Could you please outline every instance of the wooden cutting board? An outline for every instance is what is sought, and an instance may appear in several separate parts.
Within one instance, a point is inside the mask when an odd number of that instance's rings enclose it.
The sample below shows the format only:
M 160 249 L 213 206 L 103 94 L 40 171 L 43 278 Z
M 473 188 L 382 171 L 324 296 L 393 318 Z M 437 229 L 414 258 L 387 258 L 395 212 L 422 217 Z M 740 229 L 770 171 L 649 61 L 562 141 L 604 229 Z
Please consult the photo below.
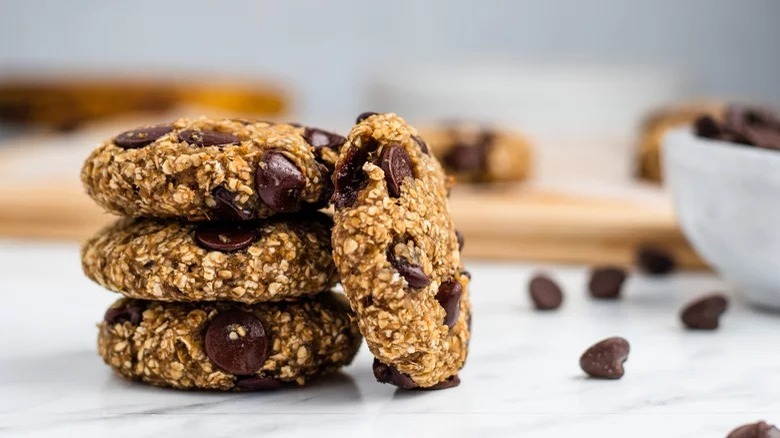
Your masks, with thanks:
M 471 258 L 522 260 L 561 263 L 600 263 L 631 264 L 637 246 L 643 243 L 657 244 L 671 251 L 683 266 L 696 268 L 704 266 L 685 240 L 678 227 L 670 204 L 665 197 L 655 197 L 648 203 L 644 192 L 634 193 L 629 187 L 619 196 L 604 196 L 536 185 L 521 184 L 487 188 L 459 186 L 453 190 L 450 205 L 456 224 L 466 238 L 464 256 Z M 10 148 L 0 149 L 0 236 L 69 239 L 83 240 L 116 218 L 100 210 L 85 194 L 78 177 L 82 161 L 99 139 L 111 134 L 72 134 L 70 138 L 50 137 L 28 139 Z

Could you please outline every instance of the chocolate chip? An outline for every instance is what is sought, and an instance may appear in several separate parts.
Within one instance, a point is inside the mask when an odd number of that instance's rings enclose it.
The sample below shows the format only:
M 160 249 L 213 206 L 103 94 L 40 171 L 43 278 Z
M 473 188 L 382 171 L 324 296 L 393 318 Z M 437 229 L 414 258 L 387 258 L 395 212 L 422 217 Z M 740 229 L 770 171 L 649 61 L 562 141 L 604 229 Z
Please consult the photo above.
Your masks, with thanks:
M 207 356 L 221 369 L 226 372 L 238 375 L 249 375 L 258 370 L 269 355 L 269 342 L 264 328 L 259 319 L 250 313 L 238 310 L 230 310 L 219 314 L 208 323 L 205 334 L 205 351 Z
M 249 224 L 222 222 L 205 222 L 198 225 L 195 231 L 195 240 L 198 245 L 203 248 L 210 251 L 231 252 L 240 250 L 249 247 L 258 237 L 256 229 Z
M 143 313 L 146 307 L 144 302 L 136 300 L 126 300 L 119 306 L 109 308 L 104 315 L 104 320 L 107 324 L 112 325 L 123 322 L 128 321 L 135 326 L 140 323 L 143 317 Z
M 140 128 L 133 130 L 124 132 L 120 134 L 115 138 L 114 143 L 118 146 L 127 149 L 141 148 L 148 145 L 173 130 L 173 126 L 166 124 Z
M 340 149 L 342 145 L 346 142 L 346 138 L 340 135 L 316 128 L 305 127 L 303 136 L 309 145 L 315 148 L 321 148 Z
M 480 148 L 476 148 L 466 144 L 458 143 L 451 147 L 445 154 L 442 159 L 444 165 L 448 168 L 456 172 L 471 172 L 480 170 L 484 167 L 485 157 L 484 153 Z
M 563 294 L 561 288 L 552 279 L 545 275 L 538 274 L 533 277 L 529 283 L 529 292 L 536 309 L 541 310 L 550 310 L 557 309 L 562 304 L 563 298 Z
M 265 153 L 261 159 L 255 175 L 255 186 L 261 200 L 272 210 L 280 213 L 296 211 L 300 209 L 300 198 L 306 182 L 304 176 L 298 167 L 280 151 L 270 151 Z
M 435 298 L 444 309 L 446 313 L 444 323 L 449 328 L 453 327 L 457 321 L 460 311 L 460 301 L 462 293 L 462 285 L 457 281 L 451 280 L 441 284 Z
M 370 117 L 379 114 L 375 112 L 363 112 L 357 116 L 355 123 L 357 124 Z
M 626 279 L 626 271 L 618 267 L 607 266 L 594 268 L 591 273 L 589 284 L 589 290 L 592 297 L 602 299 L 615 299 L 619 297 L 623 283 Z
M 405 149 L 399 143 L 392 143 L 385 146 L 380 157 L 380 166 L 384 173 L 388 191 L 391 197 L 399 197 L 401 193 L 401 185 L 406 178 L 413 178 L 411 159 Z
M 407 282 L 412 289 L 420 289 L 429 285 L 431 281 L 429 277 L 424 272 L 421 266 L 414 264 L 404 258 L 395 256 L 392 248 L 388 250 L 387 257 L 390 263 Z
M 241 376 L 236 379 L 235 385 L 242 390 L 247 391 L 253 391 L 274 390 L 279 388 L 282 386 L 282 382 L 270 377 L 253 375 L 251 376 Z
M 759 422 L 744 425 L 737 428 L 730 432 L 727 438 L 780 438 L 780 429 L 779 429 L 773 425 L 768 424 L 764 421 L 757 421 Z
M 377 359 L 375 358 L 373 362 L 373 371 L 375 377 L 379 383 L 388 383 L 403 389 L 412 389 L 417 387 L 417 384 L 407 375 L 400 372 L 393 367 L 382 363 Z
M 428 387 L 420 387 L 416 389 L 423 390 L 440 390 L 452 388 L 457 386 L 461 383 L 459 377 L 457 374 L 447 378 L 443 381 L 437 383 L 432 386 Z
M 681 319 L 685 326 L 691 329 L 710 330 L 714 330 L 718 328 L 719 324 L 719 317 L 726 311 L 728 304 L 728 300 L 725 296 L 718 294 L 711 294 L 699 298 L 687 304 L 683 309 L 681 313 Z
M 186 143 L 198 146 L 210 146 L 236 144 L 240 143 L 240 139 L 236 136 L 232 134 L 217 131 L 205 130 L 195 130 L 190 129 L 179 132 L 178 136 L 179 140 Z
M 358 193 L 367 178 L 362 168 L 368 158 L 369 154 L 377 149 L 379 145 L 376 139 L 370 137 L 363 140 L 364 144 L 360 147 L 354 145 L 347 149 L 344 157 L 335 170 L 334 177 L 334 192 L 333 201 L 337 209 L 351 206 L 356 201 Z
M 642 246 L 638 248 L 636 256 L 636 264 L 645 272 L 652 275 L 663 275 L 674 271 L 676 264 L 672 255 L 661 248 L 653 246 Z
M 620 337 L 613 337 L 601 341 L 589 348 L 580 358 L 580 368 L 593 378 L 614 379 L 620 379 L 624 374 L 623 364 L 627 359 L 630 349 L 629 343 L 624 339 Z
M 694 131 L 697 136 L 712 139 L 721 139 L 723 132 L 717 121 L 712 116 L 704 115 L 697 119 L 694 124 Z
M 428 146 L 426 142 L 419 136 L 414 135 L 416 136 L 412 136 L 412 139 L 417 143 L 420 148 L 422 152 L 428 155 L 430 154 Z
M 459 251 L 462 251 L 465 243 L 463 234 L 458 230 L 456 228 L 455 232 L 458 244 Z
M 212 195 L 216 201 L 216 205 L 214 209 L 214 218 L 219 220 L 230 221 L 243 221 L 251 219 L 254 217 L 252 212 L 241 208 L 236 204 L 235 195 L 223 186 L 217 186 L 212 191 Z
M 331 176 L 332 176 L 332 169 L 323 163 L 318 163 L 318 169 L 320 173 L 320 180 L 322 184 L 322 187 L 320 195 L 317 201 L 311 204 L 313 208 L 319 209 L 327 207 L 334 192 L 334 189 Z

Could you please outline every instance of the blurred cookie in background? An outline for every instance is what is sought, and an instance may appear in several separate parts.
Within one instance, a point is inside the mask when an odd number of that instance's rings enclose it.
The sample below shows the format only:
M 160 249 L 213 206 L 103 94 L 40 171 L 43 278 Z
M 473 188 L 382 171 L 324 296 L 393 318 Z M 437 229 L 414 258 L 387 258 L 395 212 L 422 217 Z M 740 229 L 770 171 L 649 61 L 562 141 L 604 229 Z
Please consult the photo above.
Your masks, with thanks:
M 672 129 L 693 124 L 699 116 L 707 115 L 719 119 L 723 117 L 726 106 L 722 103 L 711 101 L 698 101 L 696 102 L 686 102 L 668 105 L 660 108 L 650 113 L 641 125 L 639 134 L 637 160 L 637 177 L 641 179 L 656 182 L 662 182 L 661 156 L 660 145 L 665 134 Z
M 448 174 L 456 177 L 460 183 L 486 183 L 520 181 L 528 179 L 531 173 L 532 161 L 531 145 L 524 135 L 515 131 L 470 121 L 450 121 L 426 126 L 419 129 L 420 136 L 424 139 L 434 155 L 438 158 Z

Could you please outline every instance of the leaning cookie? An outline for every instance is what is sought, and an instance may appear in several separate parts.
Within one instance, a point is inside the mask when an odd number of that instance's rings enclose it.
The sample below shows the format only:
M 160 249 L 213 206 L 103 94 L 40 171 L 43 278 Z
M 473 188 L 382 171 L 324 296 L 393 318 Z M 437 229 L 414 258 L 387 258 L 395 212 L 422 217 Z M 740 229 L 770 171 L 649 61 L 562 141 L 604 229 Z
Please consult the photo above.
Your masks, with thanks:
M 426 141 L 432 152 L 439 160 L 447 173 L 456 177 L 459 182 L 487 183 L 521 181 L 528 179 L 531 173 L 532 161 L 532 148 L 526 137 L 517 132 L 505 129 L 498 129 L 477 123 L 465 122 L 450 122 L 427 126 L 420 129 L 420 134 Z
M 351 362 L 358 350 L 361 340 L 357 327 L 351 322 L 348 305 L 341 295 L 325 292 L 316 296 L 290 302 L 247 305 L 226 302 L 212 303 L 165 303 L 121 298 L 108 310 L 99 326 L 98 350 L 105 362 L 123 376 L 155 385 L 186 389 L 240 390 L 245 391 L 274 389 L 288 382 L 302 384 L 314 377 L 332 372 Z
M 341 274 L 343 287 L 357 316 L 360 329 L 377 361 L 373 369 L 378 380 L 405 388 L 420 387 L 445 387 L 457 384 L 456 374 L 466 360 L 469 335 L 470 306 L 468 298 L 468 277 L 461 273 L 459 245 L 448 209 L 444 174 L 438 162 L 430 155 L 413 128 L 395 114 L 376 114 L 364 118 L 352 130 L 339 158 L 334 176 L 336 190 L 334 196 L 335 210 L 333 236 L 334 260 Z
M 319 207 L 326 203 L 332 192 L 330 175 L 338 150 L 344 141 L 343 137 L 320 130 L 296 125 L 226 119 L 216 120 L 202 118 L 196 120 L 180 119 L 170 124 L 144 127 L 122 133 L 102 143 L 87 159 L 82 169 L 81 178 L 87 192 L 97 203 L 113 213 L 135 217 L 185 218 L 189 220 L 244 220 L 297 211 L 309 207 Z
M 331 257 L 330 231 L 331 219 L 323 213 L 310 213 L 302 217 L 294 216 L 242 222 L 217 222 L 187 223 L 158 219 L 121 219 L 86 242 L 82 249 L 82 266 L 86 275 L 101 286 L 129 297 L 162 301 L 203 301 L 226 300 L 248 303 L 283 300 L 301 295 L 314 294 L 333 286 L 339 278 Z

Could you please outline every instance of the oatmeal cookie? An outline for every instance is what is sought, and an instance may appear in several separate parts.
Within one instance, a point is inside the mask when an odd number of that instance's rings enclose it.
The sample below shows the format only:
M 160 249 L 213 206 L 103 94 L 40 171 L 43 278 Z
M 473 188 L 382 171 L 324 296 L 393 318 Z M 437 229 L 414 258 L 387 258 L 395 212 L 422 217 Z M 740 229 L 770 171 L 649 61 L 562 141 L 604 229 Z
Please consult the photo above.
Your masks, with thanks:
M 98 351 L 106 363 L 123 376 L 159 386 L 168 386 L 181 389 L 204 389 L 245 391 L 275 389 L 286 383 L 302 384 L 314 377 L 332 372 L 351 362 L 358 350 L 361 340 L 360 334 L 350 317 L 348 305 L 342 295 L 329 292 L 292 302 L 268 303 L 249 305 L 225 302 L 207 303 L 172 303 L 127 299 L 121 299 L 109 308 L 99 326 Z
M 420 133 L 430 147 L 432 152 L 439 160 L 447 173 L 456 177 L 459 182 L 484 183 L 522 181 L 528 179 L 531 173 L 532 161 L 532 150 L 529 141 L 520 133 L 504 129 L 498 129 L 472 122 L 448 122 L 437 125 L 433 125 L 420 129 Z
M 331 218 L 322 213 L 311 212 L 305 215 L 277 216 L 271 219 L 240 222 L 216 222 L 188 223 L 159 219 L 123 218 L 100 232 L 82 247 L 82 268 L 89 278 L 106 288 L 132 298 L 166 301 L 203 301 L 226 300 L 248 303 L 283 300 L 302 295 L 317 293 L 334 285 L 339 278 L 332 260 L 330 238 Z
M 457 382 L 456 374 L 465 362 L 469 337 L 470 305 L 468 297 L 469 278 L 462 272 L 458 238 L 448 210 L 445 176 L 439 163 L 428 152 L 425 143 L 403 119 L 394 114 L 374 114 L 362 118 L 352 130 L 338 160 L 335 172 L 333 251 L 335 263 L 341 274 L 343 287 L 358 318 L 358 325 L 375 357 L 374 371 L 378 380 L 405 388 L 454 386 Z
M 111 212 L 133 217 L 183 218 L 193 221 L 221 219 L 226 220 L 244 220 L 269 217 L 275 214 L 294 212 L 309 207 L 318 208 L 326 204 L 332 192 L 330 176 L 339 149 L 344 141 L 344 137 L 321 130 L 293 125 L 231 119 L 215 120 L 202 118 L 196 120 L 180 119 L 170 124 L 144 127 L 122 133 L 102 143 L 87 159 L 82 169 L 81 178 L 87 192 L 97 203 Z

